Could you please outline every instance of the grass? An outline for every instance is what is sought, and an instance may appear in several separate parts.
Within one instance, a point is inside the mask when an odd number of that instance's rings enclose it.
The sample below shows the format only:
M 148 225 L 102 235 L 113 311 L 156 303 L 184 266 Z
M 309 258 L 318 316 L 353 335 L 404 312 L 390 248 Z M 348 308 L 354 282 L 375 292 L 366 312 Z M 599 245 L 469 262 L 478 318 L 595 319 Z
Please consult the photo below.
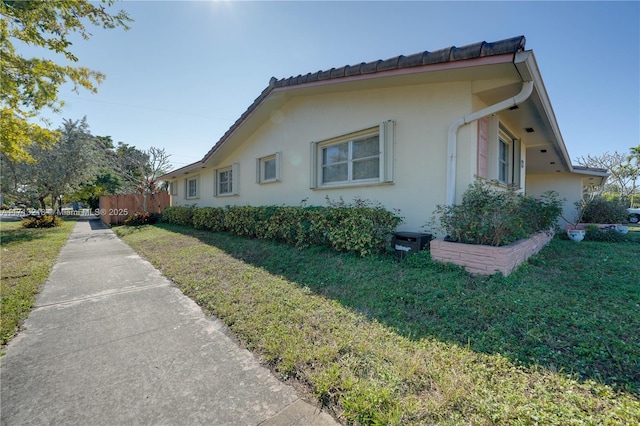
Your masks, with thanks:
M 640 424 L 640 286 L 639 242 L 616 244 L 556 240 L 510 277 L 473 277 L 458 268 L 431 262 L 428 252 L 411 255 L 399 263 L 392 255 L 364 259 L 316 248 L 303 251 L 272 243 L 162 224 L 155 226 L 116 229 L 123 239 L 156 266 L 210 313 L 218 316 L 282 378 L 304 384 L 316 398 L 346 424 Z
M 13 337 L 21 321 L 27 317 L 35 302 L 36 295 L 46 280 L 60 250 L 66 241 L 73 227 L 74 222 L 64 221 L 62 227 L 42 229 L 25 229 L 21 227 L 19 221 L 1 221 L 0 227 L 1 274 L 0 289 L 0 342 L 3 346 Z

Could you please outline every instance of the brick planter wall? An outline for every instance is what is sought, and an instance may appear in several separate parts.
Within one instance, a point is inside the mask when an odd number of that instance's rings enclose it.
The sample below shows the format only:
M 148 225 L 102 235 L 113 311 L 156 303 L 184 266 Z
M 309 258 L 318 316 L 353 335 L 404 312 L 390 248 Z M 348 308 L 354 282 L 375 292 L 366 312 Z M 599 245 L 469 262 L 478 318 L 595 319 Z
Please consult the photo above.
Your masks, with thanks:
M 470 273 L 489 275 L 500 272 L 506 277 L 519 265 L 532 255 L 538 253 L 553 237 L 553 233 L 542 232 L 531 237 L 506 246 L 498 247 L 466 244 L 436 240 L 430 241 L 430 250 L 432 259 L 462 266 Z

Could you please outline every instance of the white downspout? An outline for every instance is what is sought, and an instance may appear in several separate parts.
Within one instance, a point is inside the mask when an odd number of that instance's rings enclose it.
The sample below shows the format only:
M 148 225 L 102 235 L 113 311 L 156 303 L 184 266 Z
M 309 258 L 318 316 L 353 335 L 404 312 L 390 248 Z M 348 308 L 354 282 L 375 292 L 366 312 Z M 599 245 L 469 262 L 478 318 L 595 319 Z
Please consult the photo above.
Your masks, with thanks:
M 457 132 L 462 126 L 482 118 L 517 105 L 528 99 L 532 92 L 534 85 L 533 81 L 527 81 L 523 83 L 521 91 L 515 96 L 480 110 L 461 117 L 455 120 L 450 126 L 448 132 L 448 159 L 446 197 L 446 205 L 452 205 L 455 203 L 456 193 L 455 194 L 456 179 Z

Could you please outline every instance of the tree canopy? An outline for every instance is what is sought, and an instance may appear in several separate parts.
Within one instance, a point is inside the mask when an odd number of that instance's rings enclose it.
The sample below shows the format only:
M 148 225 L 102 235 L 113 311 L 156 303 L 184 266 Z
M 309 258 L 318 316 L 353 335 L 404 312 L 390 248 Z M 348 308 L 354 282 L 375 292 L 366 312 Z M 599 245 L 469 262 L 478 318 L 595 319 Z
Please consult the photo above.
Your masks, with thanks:
M 44 147 L 52 145 L 58 138 L 56 132 L 33 122 L 43 109 L 59 112 L 64 104 L 59 98 L 59 89 L 64 83 L 71 82 L 76 93 L 82 88 L 94 93 L 105 77 L 101 72 L 73 65 L 78 59 L 72 52 L 71 34 L 77 34 L 87 41 L 91 36 L 88 25 L 110 29 L 118 27 L 128 29 L 128 23 L 132 21 L 125 11 L 121 10 L 111 15 L 106 9 L 114 4 L 115 0 L 103 0 L 97 3 L 86 0 L 27 1 L 17 0 L 0 0 L 0 115 L 2 130 L 0 134 L 0 151 L 11 161 L 35 161 L 26 148 L 34 143 Z M 14 43 L 44 49 L 61 56 L 63 63 L 43 58 L 26 58 L 19 54 Z
M 146 211 L 146 198 L 142 195 L 152 195 L 167 188 L 157 179 L 170 170 L 169 155 L 162 149 L 151 147 L 147 150 L 142 150 L 122 142 L 115 145 L 110 136 L 95 136 L 91 134 L 85 117 L 81 120 L 63 120 L 63 124 L 56 132 L 57 138 L 55 144 L 48 149 L 35 144 L 27 147 L 27 152 L 36 162 L 11 161 L 2 151 L 0 158 L 2 162 L 0 185 L 0 191 L 8 203 L 23 204 L 29 207 L 49 208 L 56 210 L 56 203 L 60 208 L 63 201 L 80 201 L 88 204 L 93 208 L 98 208 L 98 201 L 101 196 L 119 193 L 135 194 L 141 208 Z
M 588 155 L 577 158 L 577 164 L 584 166 L 606 169 L 609 173 L 608 179 L 604 189 L 605 194 L 611 198 L 618 198 L 624 203 L 633 207 L 640 192 L 640 144 L 636 147 L 631 147 L 629 154 L 621 153 L 616 151 L 612 153 L 608 152 L 598 155 Z

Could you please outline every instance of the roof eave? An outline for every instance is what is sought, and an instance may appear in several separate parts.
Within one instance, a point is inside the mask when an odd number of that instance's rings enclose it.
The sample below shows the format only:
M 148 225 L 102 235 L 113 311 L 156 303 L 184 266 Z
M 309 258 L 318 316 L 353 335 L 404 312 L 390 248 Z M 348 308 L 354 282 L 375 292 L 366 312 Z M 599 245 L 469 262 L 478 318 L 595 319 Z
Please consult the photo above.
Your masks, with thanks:
M 414 75 L 427 72 L 446 71 L 474 67 L 507 63 L 513 62 L 514 56 L 513 52 L 497 55 L 471 59 L 467 59 L 450 62 L 424 65 L 407 68 L 400 68 L 367 74 L 360 74 L 346 77 L 296 83 L 292 85 L 276 85 L 273 78 L 269 85 L 247 110 L 231 127 L 204 157 L 200 163 L 207 164 L 219 149 L 236 134 L 242 125 L 252 118 L 261 107 L 275 96 L 284 93 L 306 90 L 312 88 L 333 85 L 339 85 L 362 81 L 380 79 L 406 75 Z
M 524 81 L 533 81 L 535 89 L 543 108 L 543 110 L 555 139 L 554 147 L 561 158 L 561 160 L 569 172 L 573 172 L 574 170 L 556 118 L 555 114 L 535 58 L 533 51 L 529 50 L 516 53 L 514 63 Z

